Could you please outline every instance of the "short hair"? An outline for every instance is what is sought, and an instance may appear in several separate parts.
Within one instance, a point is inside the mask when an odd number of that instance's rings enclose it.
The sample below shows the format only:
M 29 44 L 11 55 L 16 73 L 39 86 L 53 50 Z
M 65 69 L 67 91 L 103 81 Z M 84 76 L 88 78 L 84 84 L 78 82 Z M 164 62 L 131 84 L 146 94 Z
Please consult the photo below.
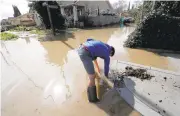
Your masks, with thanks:
M 112 45 L 111 47 L 111 56 L 114 56 L 115 52 L 115 49 Z

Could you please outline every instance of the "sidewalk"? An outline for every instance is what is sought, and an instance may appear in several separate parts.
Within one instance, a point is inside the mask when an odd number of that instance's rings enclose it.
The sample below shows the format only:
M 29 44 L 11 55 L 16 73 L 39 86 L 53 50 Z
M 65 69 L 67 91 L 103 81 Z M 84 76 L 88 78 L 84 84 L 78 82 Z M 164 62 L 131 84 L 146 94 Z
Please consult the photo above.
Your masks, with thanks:
M 125 84 L 124 88 L 118 88 L 119 93 L 121 97 L 125 99 L 126 102 L 138 111 L 143 115 L 148 116 L 156 116 L 160 115 L 167 116 L 178 116 L 180 112 L 179 110 L 180 102 L 179 95 L 180 97 L 180 74 L 175 72 L 171 71 L 164 70 L 152 67 L 131 63 L 120 61 L 114 61 L 113 63 L 112 61 L 111 69 L 113 70 L 124 71 L 124 70 L 126 66 L 130 66 L 134 68 L 143 68 L 147 69 L 149 73 L 155 76 L 151 80 L 147 80 L 141 81 L 140 79 L 133 77 L 128 77 L 124 79 L 125 83 Z

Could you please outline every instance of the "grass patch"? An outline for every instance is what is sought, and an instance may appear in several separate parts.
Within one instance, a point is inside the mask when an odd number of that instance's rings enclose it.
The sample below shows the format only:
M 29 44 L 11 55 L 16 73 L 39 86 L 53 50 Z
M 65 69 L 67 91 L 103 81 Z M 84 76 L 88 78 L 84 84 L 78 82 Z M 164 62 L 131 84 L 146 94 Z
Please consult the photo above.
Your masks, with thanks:
M 18 38 L 18 36 L 17 35 L 5 32 L 2 32 L 0 35 L 1 36 L 1 40 L 6 40 L 4 41 L 9 40 L 14 40 Z
M 13 28 L 8 31 L 17 31 L 15 32 L 22 31 L 30 31 L 36 29 L 36 27 L 31 26 L 33 27 L 31 27 L 21 26 L 17 26 Z
M 18 26 L 14 27 L 15 28 L 8 30 L 11 31 L 17 32 L 20 31 L 28 31 L 32 34 L 35 34 L 42 35 L 46 34 L 46 31 L 35 27 L 33 26 L 29 27 L 23 26 Z M 47 32 L 48 32 L 48 31 L 47 30 Z

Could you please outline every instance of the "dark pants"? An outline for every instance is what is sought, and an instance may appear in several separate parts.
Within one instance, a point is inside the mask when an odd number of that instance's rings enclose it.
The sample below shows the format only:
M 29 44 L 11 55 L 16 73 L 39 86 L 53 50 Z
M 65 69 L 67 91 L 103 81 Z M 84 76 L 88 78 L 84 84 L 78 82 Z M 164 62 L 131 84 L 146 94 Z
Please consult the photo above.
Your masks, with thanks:
M 83 62 L 84 68 L 85 68 L 87 73 L 90 74 L 95 74 L 94 65 L 93 64 L 93 60 L 89 51 L 85 50 L 82 45 L 81 45 L 78 50 L 78 53 L 82 62 Z

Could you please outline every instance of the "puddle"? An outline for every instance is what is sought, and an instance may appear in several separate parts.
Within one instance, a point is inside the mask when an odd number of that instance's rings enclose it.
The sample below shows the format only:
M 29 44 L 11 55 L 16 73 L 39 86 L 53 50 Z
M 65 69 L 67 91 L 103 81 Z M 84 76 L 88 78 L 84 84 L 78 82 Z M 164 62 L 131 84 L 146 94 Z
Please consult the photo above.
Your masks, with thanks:
M 59 35 L 52 41 L 47 41 L 41 42 L 41 44 L 48 53 L 47 56 L 49 60 L 49 62 L 52 62 L 57 64 L 62 65 L 65 63 L 67 52 L 73 49 L 79 48 L 78 47 L 81 43 L 85 42 L 87 38 L 94 38 L 101 41 L 106 42 L 107 42 L 111 35 L 111 33 L 112 35 L 115 29 L 116 31 L 116 28 L 111 28 L 109 29 L 103 29 L 87 30 L 83 30 L 77 31 L 70 33 L 63 33 Z M 47 38 L 45 39 L 48 39 L 48 36 Z M 49 37 L 49 38 L 53 38 L 51 37 Z M 51 40 L 53 39 L 49 39 Z
M 77 116 L 86 114 L 89 116 L 94 115 L 108 115 L 109 105 L 104 109 L 97 105 L 91 104 L 87 102 L 86 89 L 88 83 L 88 79 L 86 73 L 78 56 L 75 49 L 88 38 L 93 38 L 110 44 L 114 46 L 116 50 L 116 54 L 111 60 L 119 60 L 137 63 L 152 66 L 163 69 L 179 71 L 178 63 L 180 58 L 178 54 L 175 58 L 173 55 L 166 54 L 164 55 L 159 55 L 148 51 L 131 49 L 123 48 L 123 42 L 125 38 L 134 28 L 130 27 L 122 29 L 117 28 L 113 27 L 114 28 L 94 29 L 74 31 L 70 34 L 59 35 L 56 39 L 51 38 L 51 40 L 45 41 L 39 41 L 32 36 L 26 37 L 23 36 L 19 39 L 15 41 L 2 42 L 2 48 L 1 52 L 3 55 L 1 60 L 2 64 L 2 116 L 12 115 L 16 116 L 23 115 L 30 115 L 37 116 L 41 115 L 46 116 L 52 115 L 55 116 L 64 115 L 62 116 L 69 115 Z M 134 110 L 127 105 L 122 99 L 116 99 L 117 107 L 119 104 L 123 104 L 119 106 L 123 107 L 122 113 L 131 115 Z M 98 95 L 102 100 L 104 93 L 106 93 L 106 88 L 99 86 L 98 90 Z M 111 101 L 111 96 L 103 99 Z M 102 103 L 108 105 L 110 102 L 109 101 L 108 104 Z M 114 111 L 118 111 L 117 109 Z

